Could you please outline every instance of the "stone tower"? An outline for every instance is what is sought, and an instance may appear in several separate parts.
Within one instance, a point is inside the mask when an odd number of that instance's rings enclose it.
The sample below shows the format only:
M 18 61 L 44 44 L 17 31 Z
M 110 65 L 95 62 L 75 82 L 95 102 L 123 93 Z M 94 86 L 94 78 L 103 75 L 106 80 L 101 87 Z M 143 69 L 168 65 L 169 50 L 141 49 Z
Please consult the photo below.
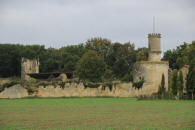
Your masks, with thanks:
M 21 63 L 21 79 L 22 81 L 26 81 L 30 80 L 30 76 L 27 74 L 34 73 L 39 73 L 39 59 L 35 59 L 29 60 L 31 59 L 22 58 Z
M 153 34 L 148 34 L 148 38 L 149 50 L 149 56 L 148 60 L 151 61 L 160 61 L 161 57 L 161 44 L 160 42 L 161 34 L 155 33 L 151 33 Z
M 140 77 L 143 77 L 145 81 L 142 88 L 141 93 L 143 95 L 150 95 L 153 93 L 157 93 L 159 85 L 161 84 L 162 77 L 163 73 L 165 77 L 165 88 L 168 89 L 168 75 L 169 65 L 168 61 L 161 61 L 161 46 L 160 48 L 161 43 L 160 42 L 161 34 L 155 33 L 150 33 L 152 34 L 148 34 L 148 38 L 149 56 L 148 61 L 139 61 L 134 64 L 133 69 L 133 78 L 134 82 L 136 82 L 140 80 Z

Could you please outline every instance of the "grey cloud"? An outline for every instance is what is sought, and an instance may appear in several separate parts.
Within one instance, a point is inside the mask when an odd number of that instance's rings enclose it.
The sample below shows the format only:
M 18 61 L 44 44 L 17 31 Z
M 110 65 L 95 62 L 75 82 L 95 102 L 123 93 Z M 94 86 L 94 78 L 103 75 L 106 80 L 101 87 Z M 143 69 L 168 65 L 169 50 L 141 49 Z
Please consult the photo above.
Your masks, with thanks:
M 94 0 L 27 0 L 0 0 L 0 43 L 11 43 L 34 44 L 34 43 L 43 44 L 47 47 L 51 46 L 55 47 L 59 47 L 70 44 L 77 44 L 81 42 L 85 42 L 88 38 L 102 36 L 110 39 L 113 41 L 125 42 L 129 41 L 135 43 L 136 47 L 140 47 L 147 46 L 147 34 L 152 32 L 152 17 L 156 16 L 156 32 L 162 33 L 162 49 L 165 50 L 176 47 L 184 41 L 189 42 L 195 40 L 194 36 L 195 32 L 195 22 L 194 24 L 195 16 L 195 4 L 194 0 L 138 0 Z

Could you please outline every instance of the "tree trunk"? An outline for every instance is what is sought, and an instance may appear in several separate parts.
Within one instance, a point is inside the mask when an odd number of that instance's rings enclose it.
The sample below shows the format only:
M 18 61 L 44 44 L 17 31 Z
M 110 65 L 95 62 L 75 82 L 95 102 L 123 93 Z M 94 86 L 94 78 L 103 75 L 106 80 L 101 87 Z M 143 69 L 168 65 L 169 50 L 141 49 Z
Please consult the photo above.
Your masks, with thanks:
M 194 99 L 194 95 L 192 91 L 192 101 Z

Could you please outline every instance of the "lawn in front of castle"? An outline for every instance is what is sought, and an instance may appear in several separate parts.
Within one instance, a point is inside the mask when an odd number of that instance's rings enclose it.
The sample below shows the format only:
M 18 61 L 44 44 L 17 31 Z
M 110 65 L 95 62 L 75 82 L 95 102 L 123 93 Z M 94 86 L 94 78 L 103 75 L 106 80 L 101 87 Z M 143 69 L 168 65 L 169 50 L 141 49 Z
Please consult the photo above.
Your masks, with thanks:
M 148 128 L 155 129 L 155 128 L 160 129 L 188 129 L 195 129 L 195 101 L 156 100 L 138 100 L 134 98 L 38 98 L 30 99 L 0 99 L 0 129 L 66 129 L 117 129 L 121 128 L 126 129 L 144 129 Z

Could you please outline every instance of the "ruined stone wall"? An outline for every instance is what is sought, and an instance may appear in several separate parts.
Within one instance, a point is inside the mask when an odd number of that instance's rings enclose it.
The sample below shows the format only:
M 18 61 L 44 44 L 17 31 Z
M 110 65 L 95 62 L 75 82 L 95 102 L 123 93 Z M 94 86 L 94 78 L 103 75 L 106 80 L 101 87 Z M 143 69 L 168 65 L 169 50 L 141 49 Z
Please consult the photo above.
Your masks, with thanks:
M 22 58 L 21 65 L 21 79 L 22 81 L 26 81 L 30 80 L 30 76 L 28 76 L 28 74 L 33 73 L 39 73 L 39 60 L 35 59 L 32 60 L 28 59 Z
M 134 66 L 133 71 L 134 69 L 134 82 L 138 81 L 140 77 L 144 77 L 145 81 L 143 88 L 148 88 L 150 90 L 148 94 L 150 94 L 154 92 L 157 92 L 158 90 L 159 85 L 161 84 L 162 74 L 164 74 L 165 78 L 165 86 L 167 90 L 168 88 L 168 71 L 169 67 L 168 62 L 162 61 L 145 61 L 141 62 L 137 62 Z
M 26 89 L 19 84 L 13 86 L 8 88 L 7 89 L 6 87 L 4 91 L 0 92 L 0 98 L 19 98 L 28 97 L 28 93 Z
M 80 97 L 84 97 L 88 96 L 92 97 L 103 96 L 120 97 L 135 97 L 141 95 L 149 95 L 150 91 L 149 89 L 145 87 L 145 88 L 139 90 L 134 88 L 133 88 L 131 83 L 120 83 L 122 84 L 118 84 L 114 86 L 113 86 L 112 90 L 107 87 L 106 86 L 104 90 L 102 86 L 100 86 L 97 88 L 84 88 L 83 84 L 72 84 L 71 87 L 66 87 L 63 89 L 58 86 L 54 87 L 53 85 L 48 86 L 44 88 L 45 87 L 40 87 L 38 92 L 36 95 L 36 96 L 43 97 L 71 97 L 75 96 Z
M 99 96 L 99 97 L 103 96 L 120 97 L 134 97 L 142 95 L 149 95 L 152 93 L 150 88 L 145 86 L 141 89 L 139 90 L 132 87 L 132 83 L 120 83 L 113 86 L 111 90 L 109 87 L 104 87 L 100 85 L 98 88 L 85 88 L 83 84 L 81 83 L 66 83 L 65 87 L 63 88 L 60 87 L 60 85 L 54 85 L 40 86 L 38 87 L 38 91 L 30 95 L 25 88 L 20 85 L 16 85 L 5 89 L 4 91 L 0 93 L 0 98 L 19 98 L 32 96 L 41 97 L 89 97 L 95 97 Z

